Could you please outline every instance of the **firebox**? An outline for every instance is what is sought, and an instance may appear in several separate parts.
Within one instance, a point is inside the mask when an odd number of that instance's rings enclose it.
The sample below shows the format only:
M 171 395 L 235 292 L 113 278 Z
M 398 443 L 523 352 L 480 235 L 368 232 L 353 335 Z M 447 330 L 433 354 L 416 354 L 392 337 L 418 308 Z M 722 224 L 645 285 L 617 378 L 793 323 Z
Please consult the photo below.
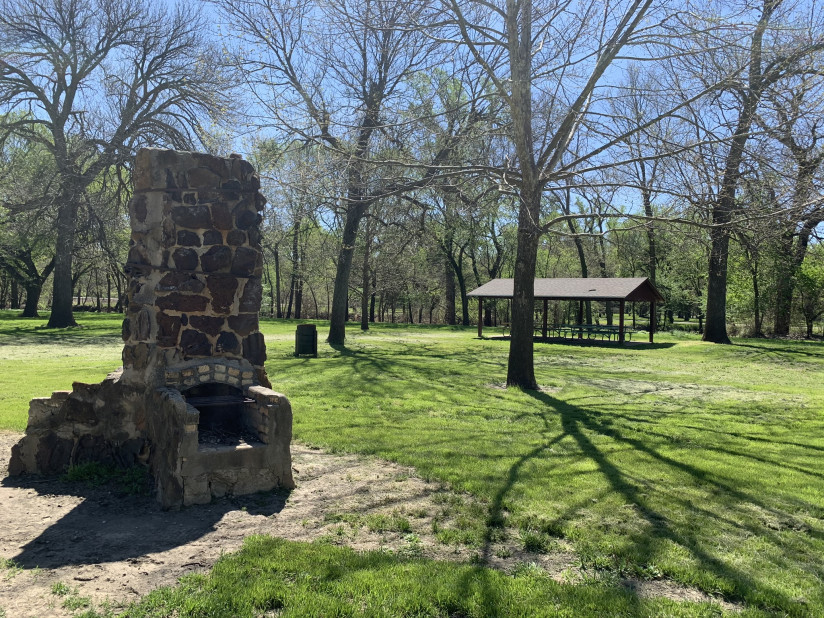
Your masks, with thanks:
M 168 508 L 208 501 L 213 497 L 293 486 L 290 451 L 292 415 L 288 398 L 272 390 L 264 366 L 267 348 L 257 325 L 261 298 L 262 258 L 259 225 L 264 204 L 259 178 L 250 164 L 234 154 L 229 158 L 169 150 L 143 149 L 137 155 L 134 168 L 135 192 L 129 206 L 131 235 L 126 271 L 129 279 L 127 312 L 123 324 L 123 367 L 99 384 L 74 384 L 72 389 L 31 401 L 27 434 L 13 449 L 9 473 L 51 473 L 85 461 L 113 462 L 122 465 L 147 465 L 153 471 L 159 501 Z

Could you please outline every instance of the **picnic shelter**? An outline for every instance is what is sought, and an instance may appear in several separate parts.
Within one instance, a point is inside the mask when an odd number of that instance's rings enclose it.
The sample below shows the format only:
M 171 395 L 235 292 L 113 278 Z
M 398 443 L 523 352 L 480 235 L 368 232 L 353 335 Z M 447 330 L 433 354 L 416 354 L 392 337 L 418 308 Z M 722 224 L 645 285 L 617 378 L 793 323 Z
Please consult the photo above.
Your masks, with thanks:
M 553 300 L 578 301 L 581 308 L 585 301 L 617 302 L 619 306 L 619 324 L 615 331 L 618 341 L 623 343 L 627 332 L 624 324 L 625 306 L 626 302 L 650 302 L 650 317 L 649 340 L 652 344 L 655 327 L 655 304 L 665 300 L 646 276 L 637 278 L 535 278 L 534 283 L 534 298 L 543 302 L 543 321 L 541 327 L 542 336 L 546 338 L 550 329 L 548 322 L 548 301 Z M 514 294 L 514 280 L 510 278 L 499 278 L 490 281 L 468 293 L 468 296 L 479 298 L 478 336 L 482 338 L 483 326 L 483 302 L 484 298 L 512 299 Z M 595 327 L 591 325 L 578 324 L 562 327 L 577 332 L 578 336 L 607 333 L 611 327 Z M 560 325 L 553 325 L 552 329 L 561 333 Z M 579 308 L 579 323 L 582 312 Z

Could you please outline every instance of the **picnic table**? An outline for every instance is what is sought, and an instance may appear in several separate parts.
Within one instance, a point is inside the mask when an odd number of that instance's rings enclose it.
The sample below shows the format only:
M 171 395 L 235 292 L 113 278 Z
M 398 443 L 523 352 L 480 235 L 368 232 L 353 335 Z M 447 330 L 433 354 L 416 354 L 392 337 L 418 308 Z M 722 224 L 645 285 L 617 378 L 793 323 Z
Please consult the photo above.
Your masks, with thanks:
M 602 339 L 612 340 L 613 336 L 617 340 L 620 336 L 620 327 L 616 325 L 609 325 L 576 324 L 572 325 L 547 325 L 547 333 L 560 338 L 575 337 L 591 339 L 600 337 Z M 632 335 L 636 330 L 632 328 L 624 327 L 624 336 L 631 341 Z M 536 332 L 542 332 L 543 325 L 536 323 L 535 328 Z

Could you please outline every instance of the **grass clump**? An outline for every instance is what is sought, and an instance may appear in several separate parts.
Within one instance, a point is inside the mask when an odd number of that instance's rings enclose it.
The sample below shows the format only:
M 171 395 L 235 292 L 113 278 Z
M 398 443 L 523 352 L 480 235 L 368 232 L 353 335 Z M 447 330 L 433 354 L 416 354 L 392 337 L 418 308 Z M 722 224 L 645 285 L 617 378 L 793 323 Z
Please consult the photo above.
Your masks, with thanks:
M 151 482 L 146 468 L 138 466 L 126 468 L 102 464 L 98 462 L 87 462 L 71 466 L 63 477 L 63 481 L 81 483 L 95 487 L 107 484 L 113 485 L 124 494 L 133 495 L 149 495 Z
M 51 589 L 51 593 L 56 596 L 65 596 L 69 595 L 72 591 L 72 590 L 66 583 L 59 581 L 52 584 Z

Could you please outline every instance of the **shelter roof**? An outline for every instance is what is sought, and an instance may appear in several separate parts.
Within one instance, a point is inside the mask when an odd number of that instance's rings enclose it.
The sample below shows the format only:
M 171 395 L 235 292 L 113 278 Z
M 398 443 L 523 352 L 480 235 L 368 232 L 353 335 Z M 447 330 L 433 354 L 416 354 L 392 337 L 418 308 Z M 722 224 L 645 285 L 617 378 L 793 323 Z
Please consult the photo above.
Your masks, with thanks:
M 536 299 L 561 300 L 603 300 L 650 301 L 663 302 L 664 298 L 646 276 L 637 278 L 536 278 L 534 282 L 534 295 Z M 467 294 L 468 296 L 490 298 L 513 298 L 514 280 L 510 278 L 505 279 L 494 279 Z

